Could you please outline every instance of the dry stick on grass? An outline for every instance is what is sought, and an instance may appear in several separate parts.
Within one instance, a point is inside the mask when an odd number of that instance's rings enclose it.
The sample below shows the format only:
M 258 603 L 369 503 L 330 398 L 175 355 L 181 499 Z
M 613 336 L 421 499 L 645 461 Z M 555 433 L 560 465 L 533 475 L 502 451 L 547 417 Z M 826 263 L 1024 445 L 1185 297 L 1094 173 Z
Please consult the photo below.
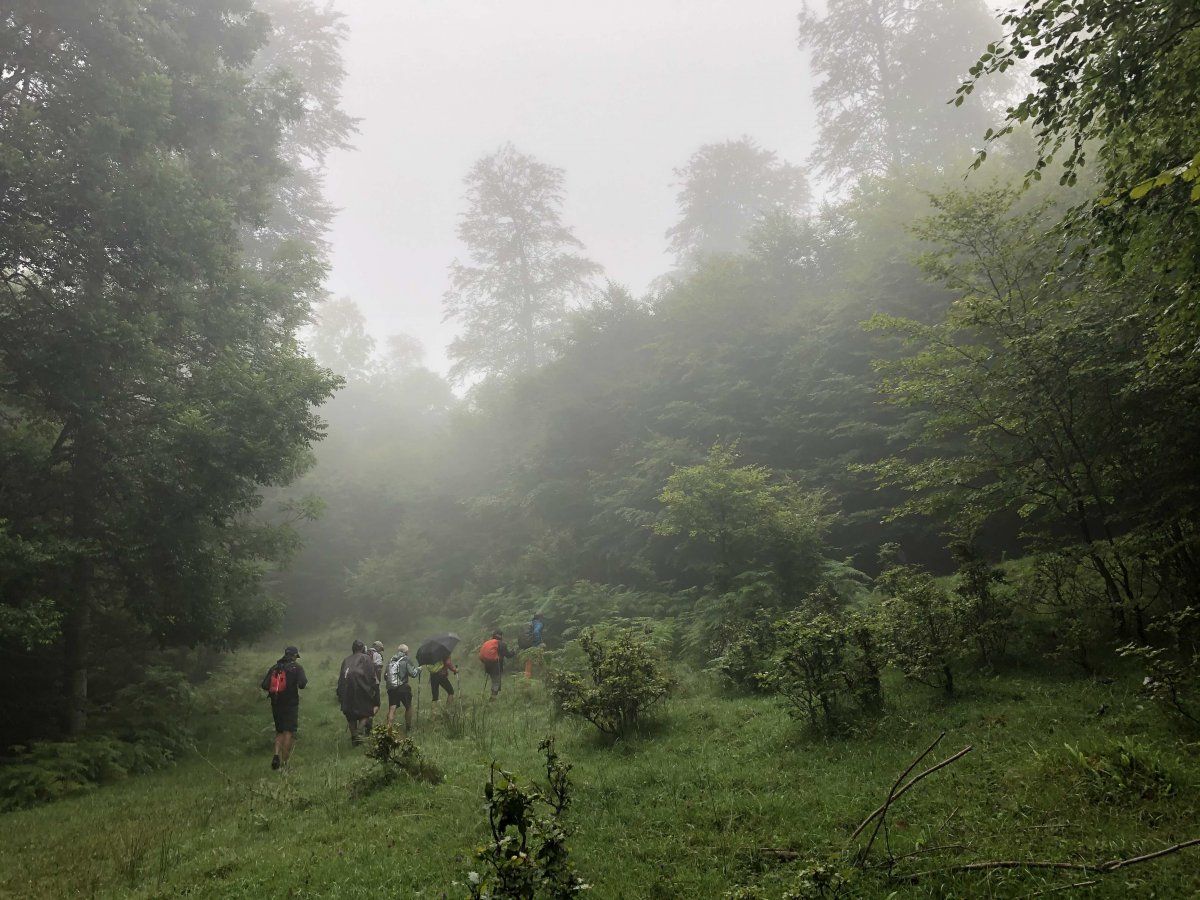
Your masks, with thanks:
M 859 859 L 864 859 L 869 852 L 877 834 L 885 819 L 888 808 L 913 786 L 928 776 L 958 760 L 973 750 L 973 746 L 969 745 L 941 762 L 925 770 L 908 781 L 899 790 L 893 789 L 886 802 L 866 818 L 851 836 L 851 840 L 858 836 L 872 820 L 878 818 L 878 822 L 872 835 L 866 846 L 859 855 Z M 901 777 L 901 781 L 929 751 L 918 758 Z M 937 745 L 936 740 L 930 749 Z
M 1087 886 L 1094 886 L 1100 882 L 1096 879 L 1092 879 L 1040 890 L 1023 896 L 1022 900 L 1035 898 Z
M 1151 853 L 1125 859 L 1112 860 L 1095 864 L 1062 862 L 1006 860 L 977 862 L 953 866 L 943 869 L 921 871 L 896 877 L 909 881 L 915 881 L 924 876 L 942 874 L 1003 869 L 1035 868 L 1091 872 L 1101 874 L 1106 874 L 1129 866 L 1154 860 L 1190 847 L 1200 845 L 1200 836 Z
M 949 844 L 919 849 L 911 852 L 890 858 L 876 865 L 875 868 L 890 868 L 900 861 L 925 855 L 956 850 L 963 850 L 967 848 L 961 844 Z
M 929 755 L 945 736 L 946 732 L 944 730 L 898 777 L 890 790 L 884 803 L 861 823 L 852 834 L 849 839 L 852 843 L 876 816 L 880 817 L 880 824 L 888 808 L 895 798 L 897 789 L 909 774 L 925 757 Z M 867 848 L 859 855 L 864 858 L 879 831 L 878 824 L 868 843 Z

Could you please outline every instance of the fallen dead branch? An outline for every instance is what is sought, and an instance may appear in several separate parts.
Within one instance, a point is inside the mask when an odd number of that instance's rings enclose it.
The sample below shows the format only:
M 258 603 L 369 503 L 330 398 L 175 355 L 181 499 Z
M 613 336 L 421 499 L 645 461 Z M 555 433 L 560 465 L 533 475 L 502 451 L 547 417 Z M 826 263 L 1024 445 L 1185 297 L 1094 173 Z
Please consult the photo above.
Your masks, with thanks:
M 1101 874 L 1107 874 L 1129 866 L 1151 861 L 1200 844 L 1200 836 L 1154 852 L 1133 857 L 1092 864 L 1050 861 L 1014 860 L 983 861 L 894 876 L 905 881 L 915 881 L 930 875 L 947 874 L 1005 869 L 1047 869 L 1077 871 Z
M 866 845 L 858 854 L 859 860 L 864 860 L 869 853 L 879 832 L 884 824 L 887 812 L 892 804 L 920 781 L 937 771 L 951 764 L 972 751 L 973 747 L 969 745 L 946 759 L 926 769 L 906 782 L 903 781 L 912 771 L 937 745 L 945 735 L 944 731 L 898 778 L 884 803 L 864 819 L 851 835 L 850 842 L 854 841 L 872 821 L 876 820 L 876 825 Z
M 1081 881 L 1037 891 L 1023 896 L 1020 900 L 1031 900 L 1034 898 L 1062 892 L 1082 887 L 1093 886 L 1100 882 L 1096 879 Z
M 945 736 L 944 730 L 908 767 L 898 778 L 889 792 L 884 803 L 859 824 L 849 838 L 852 843 L 861 833 L 871 821 L 885 812 L 890 804 L 895 798 L 897 789 L 906 776 L 931 752 Z

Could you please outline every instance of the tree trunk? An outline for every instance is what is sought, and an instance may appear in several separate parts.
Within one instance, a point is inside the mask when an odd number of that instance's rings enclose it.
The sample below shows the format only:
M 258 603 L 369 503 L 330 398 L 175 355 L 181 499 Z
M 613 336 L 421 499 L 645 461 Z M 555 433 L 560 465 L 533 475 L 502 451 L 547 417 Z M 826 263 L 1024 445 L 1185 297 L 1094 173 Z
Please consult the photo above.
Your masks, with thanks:
M 99 479 L 97 427 L 95 421 L 85 418 L 76 431 L 72 455 L 72 536 L 78 545 L 70 582 L 71 590 L 70 607 L 64 623 L 64 664 L 66 672 L 68 701 L 67 731 L 73 738 L 86 730 L 88 697 L 88 653 L 94 589 L 93 545 L 96 527 L 95 496 Z
M 65 646 L 64 661 L 68 677 L 67 691 L 68 705 L 66 726 L 68 734 L 75 737 L 83 733 L 87 723 L 88 676 L 87 661 L 88 638 L 91 616 L 91 559 L 81 558 L 76 565 L 76 571 L 72 579 L 76 606 L 66 618 L 64 629 Z

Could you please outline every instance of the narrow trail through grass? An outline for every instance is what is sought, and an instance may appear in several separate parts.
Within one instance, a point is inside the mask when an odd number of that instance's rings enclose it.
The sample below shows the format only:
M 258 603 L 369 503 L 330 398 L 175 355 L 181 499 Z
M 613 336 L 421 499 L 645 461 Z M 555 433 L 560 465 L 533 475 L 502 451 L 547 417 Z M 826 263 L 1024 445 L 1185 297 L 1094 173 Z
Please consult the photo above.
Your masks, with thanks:
M 256 683 L 274 657 L 269 651 L 238 653 L 201 688 L 197 750 L 168 771 L 130 779 L 63 802 L 0 816 L 0 895 L 7 897 L 426 897 L 459 896 L 475 849 L 486 837 L 481 791 L 491 761 L 528 779 L 539 775 L 538 740 L 554 732 L 564 759 L 574 765 L 573 854 L 595 898 L 716 898 L 743 884 L 777 898 L 801 865 L 762 854 L 761 848 L 784 848 L 818 859 L 838 852 L 857 823 L 881 802 L 896 775 L 943 729 L 945 755 L 971 743 L 975 752 L 919 785 L 896 805 L 882 838 L 897 856 L 937 845 L 962 845 L 962 851 L 918 857 L 920 868 L 937 868 L 941 862 L 1009 858 L 1099 861 L 1158 849 L 1200 833 L 1200 745 L 1179 739 L 1134 695 L 1134 684 L 1008 676 L 968 680 L 962 698 L 948 704 L 919 689 L 903 688 L 905 703 L 866 733 L 834 740 L 809 737 L 774 700 L 728 696 L 703 677 L 679 672 L 680 686 L 641 735 L 611 744 L 583 724 L 555 717 L 541 682 L 508 677 L 500 701 L 488 704 L 481 672 L 465 666 L 455 715 L 432 718 L 426 684 L 415 740 L 447 776 L 438 786 L 401 779 L 364 791 L 373 764 L 350 744 L 333 695 L 337 666 L 350 639 L 339 631 L 302 646 L 310 686 L 303 695 L 300 736 L 290 769 L 282 775 L 270 771 L 271 717 Z M 1017 897 L 1082 880 L 1077 873 L 998 872 L 924 878 L 918 885 L 867 879 L 846 896 Z M 1192 897 L 1200 895 L 1200 858 L 1193 851 L 1099 878 L 1098 885 L 1072 890 L 1073 897 Z M 1137 763 L 1106 774 L 1101 760 L 1120 739 Z

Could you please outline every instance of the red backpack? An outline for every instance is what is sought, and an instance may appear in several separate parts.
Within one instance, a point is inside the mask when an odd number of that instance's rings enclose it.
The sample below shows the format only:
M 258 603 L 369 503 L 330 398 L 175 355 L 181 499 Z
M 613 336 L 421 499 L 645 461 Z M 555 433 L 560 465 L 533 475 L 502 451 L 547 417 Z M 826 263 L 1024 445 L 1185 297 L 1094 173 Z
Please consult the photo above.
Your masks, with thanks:
M 276 667 L 272 669 L 268 682 L 268 693 L 272 698 L 280 696 L 286 691 L 288 684 L 287 671 L 282 667 Z
M 479 652 L 479 658 L 481 662 L 487 663 L 491 663 L 499 661 L 500 655 L 499 649 L 500 641 L 495 638 L 491 638 L 483 643 Z

